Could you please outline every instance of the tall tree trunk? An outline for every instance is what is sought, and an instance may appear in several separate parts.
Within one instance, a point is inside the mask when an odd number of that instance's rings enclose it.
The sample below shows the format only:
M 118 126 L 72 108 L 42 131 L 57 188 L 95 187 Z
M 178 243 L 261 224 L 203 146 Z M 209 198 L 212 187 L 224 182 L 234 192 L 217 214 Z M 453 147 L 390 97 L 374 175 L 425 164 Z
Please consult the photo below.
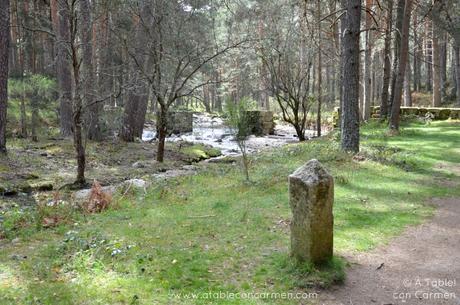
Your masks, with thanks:
M 318 89 L 317 98 L 318 105 L 317 110 L 317 117 L 316 122 L 317 136 L 320 137 L 321 135 L 321 124 L 322 92 L 322 51 L 321 18 L 321 1 L 319 0 L 317 2 L 317 21 L 318 51 L 317 80 Z
M 459 85 L 457 81 L 456 64 L 457 63 L 456 56 L 458 56 L 458 50 L 455 45 L 455 41 L 454 39 L 454 44 L 451 51 L 452 59 L 451 67 L 452 81 L 453 84 L 451 94 L 452 97 L 457 97 L 457 91 L 458 85 Z
M 102 137 L 99 119 L 99 111 L 100 107 L 95 102 L 95 79 L 93 61 L 93 39 L 92 34 L 93 32 L 91 10 L 89 0 L 80 0 L 81 20 L 82 44 L 83 44 L 82 48 L 83 86 L 84 90 L 83 95 L 83 109 L 85 109 L 84 114 L 86 120 L 85 125 L 87 129 L 87 134 L 89 139 L 98 141 L 102 139 Z
M 17 42 L 21 39 L 19 18 L 18 17 L 18 0 L 12 0 L 11 3 L 10 13 L 11 27 L 10 50 L 9 67 L 10 65 L 9 74 L 12 76 L 21 76 L 22 74 L 20 60 L 20 48 Z
M 129 142 L 134 141 L 135 137 L 141 137 L 145 121 L 145 117 L 147 109 L 148 97 L 147 88 L 139 72 L 138 71 L 146 71 L 145 39 L 148 34 L 144 31 L 144 27 L 150 24 L 148 21 L 151 17 L 148 12 L 148 5 L 144 4 L 141 9 L 141 13 L 142 17 L 137 26 L 134 44 L 134 50 L 131 55 L 132 68 L 136 77 L 136 87 L 129 91 L 128 97 L 124 106 L 123 121 L 120 136 L 122 140 Z
M 83 103 L 82 98 L 83 94 L 82 85 L 83 83 L 81 79 L 80 72 L 79 44 L 78 37 L 76 37 L 77 29 L 75 28 L 77 25 L 77 17 L 76 8 L 72 7 L 72 19 L 70 23 L 71 27 L 70 28 L 71 32 L 69 43 L 71 52 L 73 79 L 72 110 L 73 138 L 74 149 L 76 153 L 77 169 L 77 174 L 75 184 L 82 187 L 86 182 L 85 178 L 86 158 L 85 148 L 83 144 L 83 135 L 82 131 L 83 117 Z
M 414 46 L 413 67 L 413 87 L 414 91 L 420 91 L 421 89 L 421 68 L 420 63 L 421 57 L 420 55 L 421 49 L 419 41 L 419 38 L 417 26 L 417 14 L 414 14 L 413 19 L 413 28 Z
M 364 88 L 363 111 L 362 116 L 365 121 L 369 120 L 370 116 L 371 103 L 372 97 L 372 81 L 371 77 L 372 65 L 372 49 L 373 45 L 372 38 L 373 33 L 370 29 L 372 25 L 372 19 L 370 13 L 372 10 L 373 0 L 366 0 L 366 10 L 368 11 L 365 15 L 365 23 L 366 33 L 365 40 L 366 47 L 365 45 L 364 76 Z
M 31 116 L 31 138 L 33 142 L 38 142 L 38 136 L 37 129 L 39 125 L 39 110 L 38 99 L 39 101 L 37 89 L 31 97 L 30 95 Z
M 395 95 L 395 90 L 397 77 L 399 69 L 400 61 L 400 54 L 402 34 L 403 23 L 404 15 L 405 0 L 398 0 L 396 22 L 395 27 L 394 50 L 393 66 L 392 71 L 391 87 L 390 106 L 393 104 Z
M 216 86 L 215 84 L 216 95 L 215 110 L 220 113 L 223 111 L 222 106 L 222 99 L 220 93 L 221 84 L 220 86 L 221 73 L 219 69 L 217 69 L 214 76 L 215 78 Z
M 21 137 L 23 138 L 27 138 L 27 118 L 25 101 L 25 97 L 23 96 L 21 97 L 20 106 L 20 119 L 21 133 Z
M 380 116 L 381 120 L 384 120 L 388 117 L 389 87 L 391 76 L 391 63 L 390 59 L 391 53 L 391 42 L 392 24 L 393 0 L 388 0 L 388 5 L 387 9 L 386 22 L 385 36 L 384 43 L 384 49 L 383 53 L 384 59 L 383 82 L 383 85 L 381 97 L 381 101 Z
M 447 89 L 448 85 L 447 80 L 447 35 L 448 34 L 443 31 L 442 30 L 441 38 L 439 42 L 440 44 L 440 79 L 441 93 L 442 97 L 446 97 L 447 95 Z
M 0 3 L 0 153 L 6 153 L 6 129 L 7 119 L 8 83 L 9 61 L 9 54 L 10 32 L 10 15 L 9 8 L 10 0 L 2 0 Z
M 136 121 L 135 130 L 135 136 L 139 138 L 142 138 L 143 130 L 144 128 L 148 105 L 148 96 L 147 87 L 146 89 L 145 86 L 142 89 L 142 93 L 139 98 L 139 101 L 137 109 L 135 116 Z
M 202 87 L 203 97 L 203 102 L 205 109 L 206 112 L 209 113 L 211 112 L 211 98 L 210 89 L 210 85 L 206 85 Z
M 409 34 L 409 30 L 412 7 L 412 0 L 406 0 L 404 12 L 404 19 L 403 24 L 400 51 L 399 70 L 397 76 L 395 85 L 394 98 L 391 111 L 390 128 L 394 131 L 399 131 L 400 121 L 400 110 L 402 94 L 402 87 L 404 82 L 406 71 L 406 67 L 408 60 Z
M 346 9 L 345 26 L 346 32 L 342 33 L 343 41 L 343 75 L 342 79 L 343 85 L 343 94 L 341 126 L 341 146 L 344 151 L 355 152 L 359 152 L 359 71 L 360 67 L 359 63 L 360 57 L 359 49 L 361 10 L 361 0 L 348 0 L 344 9 Z
M 62 136 L 70 136 L 72 133 L 72 90 L 70 66 L 71 65 L 69 45 L 70 37 L 69 8 L 66 0 L 52 0 L 57 7 L 56 15 L 53 17 L 57 19 L 53 24 L 57 25 L 57 29 L 55 29 L 56 35 L 56 51 L 57 55 L 56 64 L 59 90 L 60 112 L 60 130 Z
M 159 162 L 164 162 L 165 142 L 167 134 L 167 121 L 168 109 L 164 101 L 159 102 L 159 104 L 160 108 L 157 115 L 157 131 L 158 137 L 157 156 L 156 160 Z
M 428 93 L 432 91 L 433 68 L 432 67 L 433 56 L 432 51 L 433 51 L 432 40 L 432 28 L 428 19 L 425 23 L 425 62 L 426 72 L 425 85 L 425 89 Z
M 433 87 L 432 107 L 440 107 L 441 105 L 441 65 L 441 61 L 439 41 L 439 28 L 433 20 L 432 25 L 432 69 L 433 69 L 432 73 L 433 77 L 432 78 L 433 82 L 432 89 Z
M 456 79 L 456 96 L 457 106 L 460 107 L 460 40 L 454 40 L 455 48 L 454 46 L 454 51 Z
M 411 82 L 411 69 L 409 61 L 407 63 L 406 69 L 406 73 L 404 81 L 403 91 L 404 97 L 404 106 L 409 107 L 413 106 L 412 105 L 411 88 L 410 86 Z
M 339 35 L 340 43 L 339 49 L 340 47 L 339 78 L 339 82 L 338 87 L 339 91 L 340 111 L 340 128 L 342 128 L 342 115 L 344 107 L 343 105 L 344 97 L 344 87 L 343 89 L 344 83 L 343 79 L 345 72 L 345 52 L 344 35 L 346 31 L 347 21 L 347 14 L 343 13 L 340 19 L 340 31 Z M 341 0 L 340 2 L 341 8 L 345 10 L 347 6 L 347 0 Z
M 266 110 L 270 110 L 268 90 L 267 89 L 267 69 L 262 59 L 259 64 L 259 78 L 258 82 L 259 88 L 259 104 L 261 108 Z M 264 14 L 260 14 L 260 18 L 258 22 L 258 37 L 260 41 L 263 41 L 265 36 L 264 23 Z

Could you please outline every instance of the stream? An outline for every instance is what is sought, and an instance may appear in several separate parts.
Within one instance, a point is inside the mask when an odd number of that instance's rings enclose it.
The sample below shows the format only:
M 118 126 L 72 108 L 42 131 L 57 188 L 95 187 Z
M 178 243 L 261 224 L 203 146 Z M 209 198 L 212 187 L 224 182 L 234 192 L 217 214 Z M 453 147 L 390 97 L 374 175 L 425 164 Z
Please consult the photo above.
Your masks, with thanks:
M 223 156 L 236 155 L 240 154 L 237 143 L 234 139 L 233 132 L 225 123 L 223 119 L 206 114 L 193 114 L 193 132 L 180 135 L 172 135 L 165 140 L 171 142 L 183 141 L 198 144 L 205 144 L 221 150 Z M 283 122 L 277 122 L 275 129 L 274 135 L 258 136 L 249 136 L 247 142 L 248 153 L 256 153 L 264 149 L 281 146 L 290 143 L 294 143 L 298 141 L 295 131 L 293 127 Z M 143 141 L 150 141 L 154 139 L 156 135 L 155 127 L 148 126 L 144 130 L 142 138 Z M 307 130 L 306 133 L 307 138 L 315 136 L 315 131 Z
M 183 141 L 198 144 L 202 144 L 210 146 L 220 150 L 223 155 L 212 159 L 224 158 L 227 156 L 234 156 L 241 155 L 237 143 L 234 139 L 232 130 L 225 124 L 224 120 L 218 117 L 207 114 L 193 114 L 193 132 L 179 135 L 173 135 L 167 138 L 167 142 L 178 142 Z M 277 122 L 274 135 L 258 136 L 250 136 L 247 140 L 247 149 L 249 153 L 253 154 L 269 148 L 278 147 L 291 143 L 296 143 L 298 140 L 294 128 L 283 122 Z M 34 194 L 30 194 L 20 193 L 14 196 L 0 196 L 0 226 L 4 220 L 3 212 L 15 207 L 27 208 L 35 206 L 37 202 L 35 196 L 44 193 L 40 192 Z M 195 171 L 194 166 L 185 166 L 182 168 L 175 169 L 162 173 L 152 174 L 152 178 L 166 179 L 180 175 L 184 175 L 191 174 Z M 156 134 L 154 126 L 147 124 L 144 129 L 142 140 L 146 142 L 154 140 Z M 315 135 L 314 130 L 307 130 L 306 135 L 309 138 Z

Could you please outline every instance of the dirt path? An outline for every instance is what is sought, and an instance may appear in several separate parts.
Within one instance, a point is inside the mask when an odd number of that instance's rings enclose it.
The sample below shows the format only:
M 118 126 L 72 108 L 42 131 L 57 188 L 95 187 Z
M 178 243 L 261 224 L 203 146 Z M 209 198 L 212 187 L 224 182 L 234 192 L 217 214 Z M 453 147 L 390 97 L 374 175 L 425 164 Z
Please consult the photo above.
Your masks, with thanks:
M 408 229 L 400 236 L 391 241 L 389 245 L 385 245 L 367 253 L 362 253 L 346 258 L 353 264 L 347 273 L 347 279 L 343 285 L 321 293 L 318 304 L 323 305 L 426 305 L 460 305 L 460 198 L 446 198 L 444 199 L 433 199 L 432 203 L 438 208 L 435 215 L 429 222 Z

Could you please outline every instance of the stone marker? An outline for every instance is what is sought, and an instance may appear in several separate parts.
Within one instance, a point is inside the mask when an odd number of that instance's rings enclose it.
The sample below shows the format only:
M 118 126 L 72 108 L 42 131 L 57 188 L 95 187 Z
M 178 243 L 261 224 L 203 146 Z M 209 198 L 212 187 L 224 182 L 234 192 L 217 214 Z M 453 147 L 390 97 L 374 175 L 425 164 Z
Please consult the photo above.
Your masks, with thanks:
M 289 185 L 290 205 L 293 215 L 291 226 L 291 255 L 300 261 L 307 261 L 316 264 L 331 260 L 333 253 L 333 214 L 332 210 L 334 197 L 334 185 L 333 178 L 317 159 L 313 159 L 289 176 Z

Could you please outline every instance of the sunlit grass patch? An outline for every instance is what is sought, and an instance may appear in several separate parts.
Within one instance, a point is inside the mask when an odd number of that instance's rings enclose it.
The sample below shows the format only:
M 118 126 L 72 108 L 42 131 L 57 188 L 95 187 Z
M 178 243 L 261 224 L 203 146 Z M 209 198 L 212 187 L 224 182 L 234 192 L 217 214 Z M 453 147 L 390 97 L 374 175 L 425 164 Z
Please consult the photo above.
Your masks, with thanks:
M 118 209 L 110 209 L 100 214 L 87 216 L 76 224 L 68 224 L 34 233 L 19 247 L 11 245 L 4 246 L 0 255 L 0 265 L 19 288 L 3 293 L 7 289 L 0 285 L 0 303 L 33 303 L 35 297 L 44 304 L 208 304 L 205 300 L 171 300 L 171 293 L 272 291 L 270 292 L 308 291 L 317 286 L 326 287 L 343 279 L 346 263 L 341 255 L 359 251 L 367 251 L 387 242 L 407 227 L 421 222 L 433 213 L 433 208 L 427 204 L 432 197 L 459 196 L 460 190 L 434 183 L 433 179 L 458 179 L 450 171 L 438 171 L 434 166 L 440 162 L 460 164 L 460 155 L 451 153 L 459 149 L 456 142 L 460 135 L 459 122 L 434 122 L 428 126 L 418 122 L 404 125 L 400 136 L 386 137 L 384 126 L 375 122 L 363 128 L 363 158 L 355 158 L 340 152 L 335 133 L 324 139 L 290 145 L 251 157 L 251 183 L 245 183 L 238 165 L 208 164 L 197 175 L 156 182 L 145 194 L 128 194 L 122 198 Z M 335 258 L 329 265 L 319 269 L 307 264 L 297 265 L 289 256 L 289 224 L 291 213 L 288 202 L 287 176 L 313 157 L 322 161 L 335 178 L 334 231 Z M 293 300 L 224 300 L 212 300 L 216 304 L 298 304 Z M 18 262 L 11 259 L 11 255 L 24 255 L 28 258 Z M 6 279 L 0 275 L 0 284 Z

